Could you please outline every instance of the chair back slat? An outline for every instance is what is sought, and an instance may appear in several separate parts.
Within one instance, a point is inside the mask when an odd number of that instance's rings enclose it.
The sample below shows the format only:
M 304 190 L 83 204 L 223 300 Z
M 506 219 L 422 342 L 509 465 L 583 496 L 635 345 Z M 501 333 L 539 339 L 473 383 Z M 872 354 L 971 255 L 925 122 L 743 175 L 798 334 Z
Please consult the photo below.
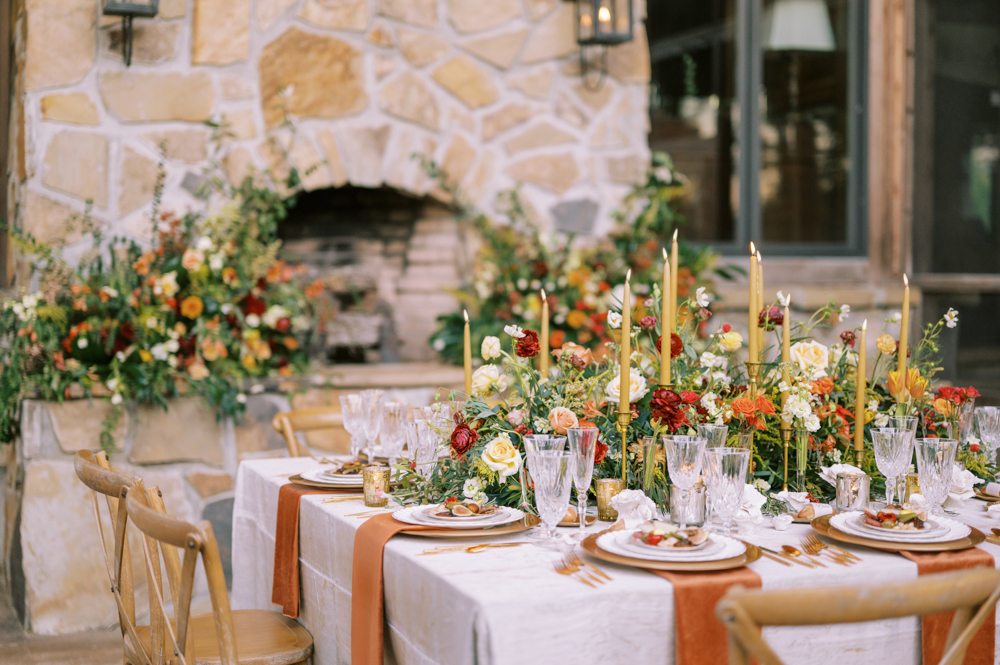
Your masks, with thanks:
M 193 569 L 192 569 L 190 582 L 187 588 L 187 598 L 182 592 L 182 578 L 184 577 L 177 548 L 171 545 L 163 544 L 160 548 L 160 553 L 163 559 L 174 608 L 175 616 L 189 608 L 193 584 Z M 146 490 L 147 505 L 158 513 L 166 515 L 167 513 L 161 491 L 155 486 Z M 179 633 L 180 644 L 185 644 L 184 635 Z M 184 652 L 190 651 L 190 644 L 186 644 Z M 191 637 L 190 633 L 188 637 L 189 642 Z
M 954 617 L 940 665 L 959 665 L 964 659 L 966 649 L 1000 598 L 1000 571 L 983 567 L 969 570 L 925 576 L 912 581 L 869 587 L 843 587 L 763 591 L 732 587 L 717 605 L 716 613 L 729 632 L 730 665 L 744 665 L 752 657 L 763 665 L 785 665 L 760 635 L 762 626 L 797 626 L 854 623 L 912 616 L 922 616 L 954 611 Z
M 184 563 L 180 576 L 181 588 L 174 606 L 177 623 L 177 633 L 167 623 L 166 630 L 178 654 L 179 659 L 183 657 L 182 665 L 194 664 L 196 655 L 190 647 L 187 636 L 196 557 L 200 554 L 204 567 L 213 608 L 213 616 L 219 641 L 220 662 L 224 665 L 238 665 L 236 643 L 230 604 L 217 543 L 210 523 L 205 520 L 195 525 L 157 511 L 146 505 L 146 497 L 131 491 L 126 502 L 129 519 L 147 537 L 161 544 L 168 544 L 185 550 Z M 164 608 L 162 596 L 155 588 L 151 594 L 151 604 L 155 601 Z M 147 567 L 153 567 L 152 559 L 147 555 Z
M 298 440 L 296 433 L 328 429 L 343 429 L 343 417 L 340 412 L 328 407 L 320 408 L 304 409 L 279 413 L 272 420 L 273 427 L 285 438 L 290 457 L 308 456 L 309 452 Z

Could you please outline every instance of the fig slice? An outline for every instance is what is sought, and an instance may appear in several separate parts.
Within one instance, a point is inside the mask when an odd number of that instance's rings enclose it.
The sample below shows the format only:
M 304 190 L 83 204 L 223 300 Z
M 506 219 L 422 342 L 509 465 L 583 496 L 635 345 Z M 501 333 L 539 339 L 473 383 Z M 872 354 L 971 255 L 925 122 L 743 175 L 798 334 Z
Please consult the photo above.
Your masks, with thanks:
M 459 504 L 452 507 L 451 511 L 453 515 L 458 516 L 469 516 L 473 514 L 466 506 Z

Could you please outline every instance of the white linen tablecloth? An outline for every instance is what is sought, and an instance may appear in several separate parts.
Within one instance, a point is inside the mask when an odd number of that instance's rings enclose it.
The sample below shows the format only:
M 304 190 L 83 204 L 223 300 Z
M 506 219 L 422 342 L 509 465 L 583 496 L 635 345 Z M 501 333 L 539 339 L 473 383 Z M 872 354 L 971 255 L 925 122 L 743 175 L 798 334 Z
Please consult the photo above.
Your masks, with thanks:
M 400 534 L 387 544 L 384 555 L 385 607 L 390 647 L 386 649 L 386 662 L 407 665 L 480 663 L 484 665 L 657 663 L 674 664 L 674 608 L 672 586 L 667 580 L 643 571 L 595 561 L 614 581 L 594 589 L 553 571 L 554 552 L 528 545 L 469 554 L 464 552 L 414 556 L 442 541 Z M 302 496 L 300 510 L 301 622 L 315 637 L 314 664 L 350 664 L 351 581 L 354 534 L 364 519 L 344 516 L 366 510 L 360 500 L 321 504 L 329 495 Z M 233 526 L 233 608 L 281 610 L 271 603 L 277 492 L 288 476 L 318 465 L 309 458 L 245 460 L 238 471 Z M 904 619 L 838 626 L 766 628 L 763 635 L 787 663 L 915 664 L 921 662 L 919 619 Z M 765 557 L 751 564 L 765 588 L 866 585 L 917 578 L 917 565 L 899 555 L 849 546 L 864 562 L 847 568 L 828 561 L 825 568 L 786 567 Z M 778 550 L 783 543 L 795 545 L 812 530 L 806 525 L 793 525 L 786 533 L 773 530 L 767 520 L 749 540 Z M 987 518 L 981 501 L 964 502 L 959 519 L 984 530 L 999 523 Z M 524 540 L 523 533 L 486 539 L 448 541 L 454 544 Z M 980 545 L 1000 560 L 1000 546 Z M 608 527 L 598 522 L 595 531 Z

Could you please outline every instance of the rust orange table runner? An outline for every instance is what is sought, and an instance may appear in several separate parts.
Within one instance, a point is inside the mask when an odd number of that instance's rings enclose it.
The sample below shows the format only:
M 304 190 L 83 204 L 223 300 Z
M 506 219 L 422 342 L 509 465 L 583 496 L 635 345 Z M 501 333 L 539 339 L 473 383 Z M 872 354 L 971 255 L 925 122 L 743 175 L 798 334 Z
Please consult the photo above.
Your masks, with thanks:
M 384 594 L 383 575 L 383 556 L 385 544 L 396 534 L 403 531 L 429 530 L 433 528 L 406 524 L 395 519 L 389 512 L 368 519 L 356 532 L 353 553 L 351 625 L 351 665 L 383 665 Z
M 923 554 L 917 553 L 901 552 L 902 555 L 917 564 L 919 576 L 973 568 L 982 566 L 991 568 L 995 566 L 993 556 L 984 550 L 976 547 L 959 551 Z M 950 612 L 922 617 L 921 626 L 923 663 L 938 663 L 942 656 L 954 613 Z M 995 609 L 986 619 L 980 630 L 970 643 L 964 661 L 965 665 L 992 665 L 994 661 L 995 643 Z
M 726 629 L 716 616 L 715 608 L 729 587 L 738 584 L 748 588 L 761 588 L 761 577 L 750 568 L 744 567 L 727 571 L 711 572 L 670 572 L 654 570 L 649 571 L 670 581 L 674 589 L 675 643 L 676 665 L 724 665 L 728 663 L 728 639 Z

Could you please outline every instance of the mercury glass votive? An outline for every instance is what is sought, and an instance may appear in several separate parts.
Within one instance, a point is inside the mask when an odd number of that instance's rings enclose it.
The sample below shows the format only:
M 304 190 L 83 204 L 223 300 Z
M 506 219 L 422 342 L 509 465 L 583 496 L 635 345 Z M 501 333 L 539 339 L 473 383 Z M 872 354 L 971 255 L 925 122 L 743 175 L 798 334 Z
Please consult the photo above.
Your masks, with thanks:
M 670 512 L 671 522 L 688 526 L 703 526 L 706 521 L 706 485 L 700 481 L 686 491 L 671 484 L 670 491 Z
M 625 489 L 625 481 L 620 478 L 603 478 L 594 480 L 598 509 L 598 519 L 602 521 L 613 522 L 618 519 L 618 512 L 611 505 L 611 500 Z
M 390 476 L 391 469 L 387 466 L 373 465 L 363 468 L 363 482 L 364 502 L 366 507 L 384 507 L 388 504 Z
M 836 509 L 841 512 L 848 511 L 865 510 L 868 506 L 870 495 L 870 479 L 866 474 L 850 473 L 839 473 L 836 479 Z
M 909 502 L 912 494 L 920 494 L 920 489 L 919 474 L 915 473 L 905 475 L 905 490 L 901 503 Z

